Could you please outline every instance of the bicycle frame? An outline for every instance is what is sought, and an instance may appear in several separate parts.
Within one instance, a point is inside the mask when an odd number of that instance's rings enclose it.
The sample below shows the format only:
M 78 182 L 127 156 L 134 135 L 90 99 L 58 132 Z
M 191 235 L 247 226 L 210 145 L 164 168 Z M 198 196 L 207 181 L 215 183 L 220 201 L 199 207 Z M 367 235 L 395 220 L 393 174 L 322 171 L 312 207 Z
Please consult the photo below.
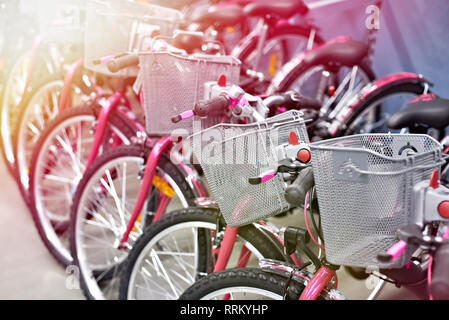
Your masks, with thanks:
M 120 91 L 116 91 L 113 95 L 108 98 L 106 103 L 102 106 L 99 116 L 98 114 L 97 124 L 94 135 L 94 139 L 86 166 L 86 170 L 88 169 L 97 156 L 104 137 L 108 121 L 108 118 L 112 110 L 114 110 L 124 99 L 126 107 L 130 108 L 129 103 L 124 94 Z

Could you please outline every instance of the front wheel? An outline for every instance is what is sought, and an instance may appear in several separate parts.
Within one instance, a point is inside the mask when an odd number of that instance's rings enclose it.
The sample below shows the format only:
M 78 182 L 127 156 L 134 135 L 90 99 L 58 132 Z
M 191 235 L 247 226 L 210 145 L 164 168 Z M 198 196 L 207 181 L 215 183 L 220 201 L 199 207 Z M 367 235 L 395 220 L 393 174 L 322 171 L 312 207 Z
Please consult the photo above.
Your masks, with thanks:
M 149 150 L 140 145 L 131 145 L 118 147 L 104 154 L 94 162 L 86 172 L 78 185 L 71 210 L 70 223 L 70 245 L 75 264 L 79 267 L 81 288 L 88 299 L 118 299 L 118 280 L 122 264 L 127 256 L 127 251 L 118 249 L 117 244 L 124 234 L 138 195 Z M 153 184 L 141 213 L 131 233 L 127 244 L 129 249 L 133 246 L 138 237 L 142 234 L 143 228 L 157 213 L 162 213 L 194 205 L 194 199 L 203 196 L 192 181 L 194 173 L 193 169 L 185 171 L 183 165 L 173 162 L 168 153 L 163 153 L 158 163 L 153 180 Z
M 49 123 L 39 137 L 31 157 L 29 190 L 30 198 L 30 207 L 34 222 L 41 238 L 51 254 L 61 265 L 66 266 L 72 262 L 68 240 L 68 230 L 70 208 L 76 188 L 83 175 L 92 145 L 94 129 L 98 122 L 96 116 L 99 106 L 93 105 L 85 105 L 65 110 Z M 100 152 L 104 152 L 118 144 L 129 144 L 131 139 L 135 135 L 137 130 L 130 120 L 117 110 L 113 110 L 110 115 L 104 141 Z
M 198 279 L 213 271 L 215 254 L 219 247 L 220 241 L 224 231 L 224 222 L 217 224 L 219 220 L 219 211 L 215 209 L 197 208 L 190 208 L 173 212 L 151 225 L 138 240 L 129 255 L 124 266 L 120 284 L 120 299 L 132 300 L 139 299 L 151 300 L 166 299 L 177 299 L 189 285 L 191 285 Z M 252 224 L 239 228 L 233 252 L 228 262 L 228 267 L 245 260 L 245 265 L 256 265 L 260 259 L 267 258 L 279 260 L 283 258 L 281 249 L 269 241 L 265 235 Z
M 186 290 L 179 300 L 277 300 L 298 300 L 305 287 L 305 282 L 301 283 L 280 275 L 263 271 L 265 270 L 250 268 L 244 268 L 240 269 L 230 269 L 211 274 L 199 280 Z M 321 294 L 318 299 L 333 299 L 328 294 Z

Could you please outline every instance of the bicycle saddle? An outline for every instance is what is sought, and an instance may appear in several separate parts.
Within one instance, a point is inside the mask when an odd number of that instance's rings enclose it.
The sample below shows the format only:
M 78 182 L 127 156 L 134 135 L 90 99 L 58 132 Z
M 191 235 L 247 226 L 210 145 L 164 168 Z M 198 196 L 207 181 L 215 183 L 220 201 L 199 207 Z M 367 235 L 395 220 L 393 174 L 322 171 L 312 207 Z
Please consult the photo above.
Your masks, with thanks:
M 424 94 L 410 101 L 405 109 L 400 110 L 391 116 L 387 122 L 387 127 L 394 129 L 398 129 L 412 126 L 418 124 L 422 124 L 432 128 L 441 130 L 449 125 L 449 100 L 441 98 L 433 94 Z
M 368 47 L 364 42 L 357 41 L 345 36 L 341 36 L 331 40 L 320 46 L 315 49 L 308 51 L 304 59 L 304 62 L 310 64 L 336 65 L 338 66 L 342 65 L 351 67 L 360 63 L 365 58 L 368 53 Z
M 304 5 L 302 1 L 295 0 L 295 1 L 290 0 L 290 1 L 283 0 L 272 2 L 274 1 L 260 0 L 262 1 L 257 1 L 245 6 L 244 10 L 244 14 L 247 16 L 257 17 L 270 15 L 278 17 L 284 19 L 288 19 L 294 15 L 298 13 L 304 14 L 307 12 L 308 8 Z
M 203 26 L 204 29 L 212 25 L 219 29 L 238 24 L 241 20 L 243 16 L 243 10 L 241 6 L 237 5 L 230 5 L 220 8 L 216 7 L 212 10 L 201 10 L 196 13 L 192 18 L 192 22 L 197 23 Z
M 202 37 L 198 35 L 184 34 L 180 34 L 175 37 L 175 40 L 174 45 L 176 48 L 185 50 L 188 54 L 192 53 L 197 50 L 201 49 L 201 47 L 204 42 L 204 37 Z

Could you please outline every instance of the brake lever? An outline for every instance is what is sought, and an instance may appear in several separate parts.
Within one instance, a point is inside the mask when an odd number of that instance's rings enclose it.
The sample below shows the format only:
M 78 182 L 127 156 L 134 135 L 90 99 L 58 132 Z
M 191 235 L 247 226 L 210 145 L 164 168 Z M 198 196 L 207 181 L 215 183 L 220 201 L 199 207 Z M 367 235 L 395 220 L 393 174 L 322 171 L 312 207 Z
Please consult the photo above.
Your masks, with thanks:
M 248 180 L 251 185 L 257 185 L 268 181 L 272 179 L 279 173 L 285 173 L 296 174 L 303 169 L 310 166 L 311 157 L 311 153 L 308 145 L 303 142 L 299 142 L 298 138 L 294 132 L 289 132 L 289 143 L 281 147 L 278 151 L 282 160 L 279 163 L 278 167 L 274 170 L 269 170 L 263 173 L 256 177 L 250 177 Z

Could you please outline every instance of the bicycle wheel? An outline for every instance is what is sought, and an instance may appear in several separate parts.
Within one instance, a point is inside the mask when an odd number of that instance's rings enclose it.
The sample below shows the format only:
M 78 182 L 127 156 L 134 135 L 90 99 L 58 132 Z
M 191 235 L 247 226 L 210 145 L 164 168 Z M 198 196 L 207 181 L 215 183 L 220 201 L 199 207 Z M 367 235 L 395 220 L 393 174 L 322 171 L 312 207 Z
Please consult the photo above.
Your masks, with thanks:
M 68 233 L 69 213 L 76 187 L 83 175 L 94 137 L 92 133 L 97 123 L 97 115 L 99 111 L 99 106 L 84 105 L 79 107 L 67 109 L 47 124 L 46 128 L 41 134 L 36 144 L 31 158 L 29 191 L 30 197 L 30 207 L 34 222 L 41 238 L 51 254 L 63 267 L 68 265 L 73 261 L 69 249 Z M 104 152 L 116 144 L 129 144 L 131 138 L 136 134 L 136 128 L 128 118 L 123 116 L 120 112 L 113 110 L 108 120 L 108 125 L 105 135 L 105 140 L 100 152 Z
M 218 209 L 190 208 L 173 212 L 148 227 L 139 238 L 124 263 L 120 284 L 120 299 L 126 300 L 145 299 L 143 300 L 176 299 L 197 279 L 213 271 L 214 261 L 214 251 L 219 245 L 224 228 L 217 230 L 217 222 L 219 218 L 219 213 Z M 264 258 L 283 260 L 282 248 L 271 243 L 263 233 L 252 225 L 239 228 L 233 257 L 231 255 L 228 267 L 240 259 L 249 259 L 250 254 L 252 259 L 248 260 L 249 265 L 257 265 L 258 260 Z M 236 255 L 244 246 L 249 250 L 243 252 L 241 256 Z M 224 221 L 219 225 L 224 226 Z
M 392 114 L 406 107 L 409 101 L 415 97 L 424 93 L 425 89 L 422 83 L 410 83 L 400 83 L 394 84 L 375 90 L 368 95 L 359 103 L 354 105 L 350 103 L 353 107 L 347 114 L 341 124 L 340 129 L 335 135 L 350 135 L 360 133 L 382 133 L 395 131 L 386 127 L 386 122 Z M 357 95 L 353 101 L 359 99 Z
M 257 58 L 257 53 L 258 37 L 251 38 L 236 48 L 233 53 L 238 59 L 242 61 L 242 71 L 251 70 L 263 74 L 265 85 L 258 83 L 256 88 L 251 88 L 260 93 L 265 93 L 271 81 L 279 71 L 281 71 L 283 66 L 294 57 L 298 56 L 307 50 L 308 43 L 311 30 L 300 26 L 287 25 L 279 27 L 270 34 L 264 44 L 262 51 L 260 60 L 256 70 L 253 69 Z M 312 47 L 321 44 L 323 41 L 320 36 L 315 36 Z M 249 82 L 255 83 L 254 79 L 248 78 Z M 246 83 L 244 74 L 241 82 Z
M 27 52 L 19 55 L 9 72 L 3 92 L 1 108 L 1 137 L 3 146 L 2 151 L 8 169 L 15 177 L 15 170 L 16 172 L 13 137 L 13 130 L 16 126 L 23 103 L 32 88 L 36 86 L 44 78 L 51 74 L 58 74 L 50 59 L 45 52 L 40 52 L 36 55 L 34 64 L 33 73 L 29 74 L 30 70 L 28 65 L 32 62 L 31 52 Z
M 36 143 L 39 138 L 42 131 L 47 127 L 48 123 L 58 115 L 60 94 L 64 84 L 63 78 L 59 76 L 54 76 L 43 81 L 41 86 L 37 87 L 31 91 L 21 105 L 25 106 L 20 110 L 20 114 L 14 132 L 13 138 L 15 149 L 15 155 L 19 188 L 26 202 L 29 203 L 29 177 L 31 157 Z M 73 105 L 78 105 L 81 103 L 83 94 L 80 89 L 72 85 L 72 95 Z
M 341 66 L 337 72 L 333 73 L 328 72 L 326 66 L 319 64 L 298 63 L 293 60 L 284 67 L 283 71 L 279 73 L 278 77 L 273 81 L 268 89 L 268 93 L 272 94 L 282 92 L 293 91 L 297 93 L 301 96 L 310 99 L 314 99 L 324 105 L 331 97 L 337 101 L 346 94 L 352 79 L 353 88 L 352 92 L 356 93 L 367 84 L 375 79 L 374 73 L 369 66 L 367 61 L 363 61 L 358 65 L 351 67 Z M 322 81 L 325 77 L 329 78 L 326 86 L 322 87 Z M 334 93 L 331 93 L 330 87 L 334 87 L 336 97 L 333 97 Z M 354 68 L 356 70 L 355 77 L 351 79 Z M 292 67 L 288 66 L 292 63 Z M 301 57 L 296 58 L 301 60 Z
M 191 286 L 181 295 L 180 300 L 260 300 L 264 299 L 275 300 L 298 300 L 305 286 L 308 277 L 304 276 L 304 281 L 300 282 L 277 274 L 267 272 L 261 269 L 247 268 L 242 268 L 238 269 L 230 269 L 207 275 L 196 282 Z M 322 291 L 318 299 L 327 300 L 333 300 L 335 296 Z
M 1 116 L 1 126 L 2 152 L 8 169 L 14 176 L 15 167 L 14 163 L 15 163 L 14 153 L 12 139 L 12 129 L 17 120 L 18 115 L 17 108 L 24 93 L 26 85 L 26 81 L 28 74 L 28 66 L 30 57 L 30 53 L 28 52 L 21 55 L 10 70 L 6 80 L 6 84 L 3 90 Z
M 125 231 L 137 198 L 145 163 L 145 153 L 149 152 L 148 148 L 136 145 L 118 147 L 106 153 L 95 161 L 87 171 L 78 185 L 71 210 L 70 225 L 70 245 L 75 264 L 79 267 L 81 288 L 88 299 L 111 299 L 118 298 L 118 283 L 117 279 L 123 262 L 127 255 L 126 251 L 117 249 L 117 245 Z M 193 200 L 201 195 L 191 182 L 194 177 L 193 169 L 188 173 L 178 164 L 173 163 L 168 154 L 163 154 L 158 164 L 156 171 L 152 189 L 147 197 L 147 202 L 129 237 L 128 244 L 131 248 L 135 241 L 142 232 L 142 228 L 155 212 L 150 209 L 154 198 L 160 199 L 162 211 L 168 212 L 178 208 L 194 206 Z

